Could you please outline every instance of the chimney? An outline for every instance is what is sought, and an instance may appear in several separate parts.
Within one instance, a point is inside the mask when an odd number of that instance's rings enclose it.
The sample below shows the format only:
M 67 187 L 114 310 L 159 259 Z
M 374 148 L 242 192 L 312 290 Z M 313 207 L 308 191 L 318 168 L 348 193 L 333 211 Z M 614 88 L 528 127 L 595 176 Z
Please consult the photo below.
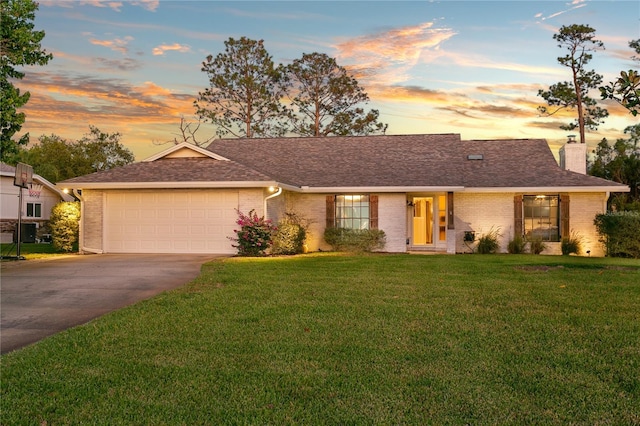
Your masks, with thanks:
M 579 173 L 586 174 L 586 159 L 587 153 L 586 148 L 586 144 L 582 143 L 576 143 L 575 135 L 568 135 L 568 139 L 565 145 L 561 147 L 559 151 L 560 165 L 562 169 Z

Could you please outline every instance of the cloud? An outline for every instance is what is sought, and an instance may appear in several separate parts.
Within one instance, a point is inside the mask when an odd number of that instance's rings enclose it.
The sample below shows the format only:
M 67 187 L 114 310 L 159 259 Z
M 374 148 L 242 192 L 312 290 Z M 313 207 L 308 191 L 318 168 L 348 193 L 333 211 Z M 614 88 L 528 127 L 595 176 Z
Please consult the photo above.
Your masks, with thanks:
M 434 22 L 428 22 L 417 25 L 397 28 L 353 38 L 337 43 L 334 47 L 337 51 L 337 57 L 342 60 L 360 64 L 359 67 L 372 70 L 379 70 L 378 80 L 384 80 L 396 83 L 408 80 L 408 71 L 418 63 L 421 58 L 426 60 L 428 53 L 431 58 L 439 56 L 437 51 L 442 43 L 455 35 L 455 31 L 449 28 L 434 28 Z
M 134 38 L 130 36 L 126 36 L 122 39 L 116 38 L 112 40 L 100 40 L 93 38 L 89 39 L 89 42 L 92 44 L 106 47 L 114 51 L 120 52 L 125 56 L 128 52 L 128 48 L 127 46 L 130 41 L 134 40 Z
M 166 51 L 177 51 L 183 53 L 192 51 L 191 50 L 190 46 L 186 45 L 182 45 L 178 43 L 174 43 L 170 45 L 164 44 L 160 45 L 154 48 L 152 52 L 154 56 L 160 56 L 164 55 Z
M 94 63 L 98 64 L 98 69 L 105 70 L 111 70 L 116 69 L 127 72 L 137 70 L 142 68 L 143 64 L 142 62 L 132 58 L 115 59 L 111 59 L 105 58 L 97 57 L 93 59 Z
M 102 8 L 109 8 L 117 12 L 121 12 L 124 2 L 111 0 L 83 0 L 79 1 L 73 0 L 39 0 L 38 3 L 42 6 L 52 7 L 54 6 L 59 7 L 72 8 L 76 4 L 83 6 L 87 5 L 90 6 Z M 139 6 L 149 11 L 155 11 L 159 5 L 159 0 L 138 0 L 134 1 L 129 1 L 130 5 Z
M 574 0 L 569 4 L 572 6 L 564 10 L 557 11 L 545 16 L 545 14 L 541 12 L 536 14 L 534 17 L 542 22 L 547 20 L 552 19 L 569 12 L 583 7 L 587 6 L 586 0 Z M 548 4 L 550 3 L 544 2 L 540 2 L 540 4 Z

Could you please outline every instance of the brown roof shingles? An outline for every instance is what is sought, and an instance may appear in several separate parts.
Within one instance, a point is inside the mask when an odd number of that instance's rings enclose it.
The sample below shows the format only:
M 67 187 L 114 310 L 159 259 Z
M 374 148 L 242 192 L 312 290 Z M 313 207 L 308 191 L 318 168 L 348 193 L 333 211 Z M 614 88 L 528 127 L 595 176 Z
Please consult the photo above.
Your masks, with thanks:
M 118 183 L 151 182 L 236 182 L 240 181 L 257 182 L 271 182 L 272 178 L 233 161 L 223 161 L 210 158 L 163 158 L 154 161 L 133 163 L 125 166 L 69 179 L 61 183 L 67 184 L 80 183 Z
M 224 161 L 211 158 L 162 158 L 155 161 L 136 163 L 119 168 L 66 180 L 64 184 L 83 183 L 187 182 L 228 182 L 232 181 L 263 182 L 275 181 L 293 186 L 317 188 L 380 187 L 465 187 L 469 188 L 566 187 L 620 187 L 622 191 L 625 186 L 606 180 L 563 170 L 558 165 L 544 139 L 498 140 L 461 140 L 459 134 L 438 134 L 434 135 L 393 135 L 350 137 L 245 139 L 229 139 L 215 140 L 209 145 L 208 150 L 232 161 Z M 482 160 L 469 160 L 468 155 L 482 156 Z

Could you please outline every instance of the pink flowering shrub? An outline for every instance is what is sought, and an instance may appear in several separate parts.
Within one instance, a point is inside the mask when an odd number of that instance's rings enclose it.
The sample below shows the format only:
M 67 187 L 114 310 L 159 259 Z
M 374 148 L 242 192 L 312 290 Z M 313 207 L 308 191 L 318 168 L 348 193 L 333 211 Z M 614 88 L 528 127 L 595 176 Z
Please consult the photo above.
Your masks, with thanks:
M 271 220 L 265 220 L 264 217 L 258 217 L 253 209 L 246 215 L 237 210 L 239 216 L 236 222 L 241 228 L 234 231 L 238 237 L 229 239 L 236 242 L 233 246 L 238 249 L 238 255 L 243 256 L 264 256 L 266 250 L 272 245 L 272 234 L 278 229 L 273 225 Z

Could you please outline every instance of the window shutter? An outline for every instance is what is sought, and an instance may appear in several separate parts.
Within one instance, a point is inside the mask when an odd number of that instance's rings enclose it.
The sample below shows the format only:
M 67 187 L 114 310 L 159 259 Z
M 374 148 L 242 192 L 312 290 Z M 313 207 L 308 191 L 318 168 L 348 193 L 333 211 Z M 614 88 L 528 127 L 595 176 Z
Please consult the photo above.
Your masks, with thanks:
M 331 228 L 335 226 L 335 196 L 331 195 L 326 195 L 326 228 Z
M 376 195 L 370 195 L 369 199 L 370 213 L 370 229 L 378 229 L 378 196 Z
M 523 236 L 523 195 L 515 195 L 514 198 L 514 236 Z
M 560 194 L 560 236 L 561 238 L 570 236 L 570 202 L 568 194 Z

